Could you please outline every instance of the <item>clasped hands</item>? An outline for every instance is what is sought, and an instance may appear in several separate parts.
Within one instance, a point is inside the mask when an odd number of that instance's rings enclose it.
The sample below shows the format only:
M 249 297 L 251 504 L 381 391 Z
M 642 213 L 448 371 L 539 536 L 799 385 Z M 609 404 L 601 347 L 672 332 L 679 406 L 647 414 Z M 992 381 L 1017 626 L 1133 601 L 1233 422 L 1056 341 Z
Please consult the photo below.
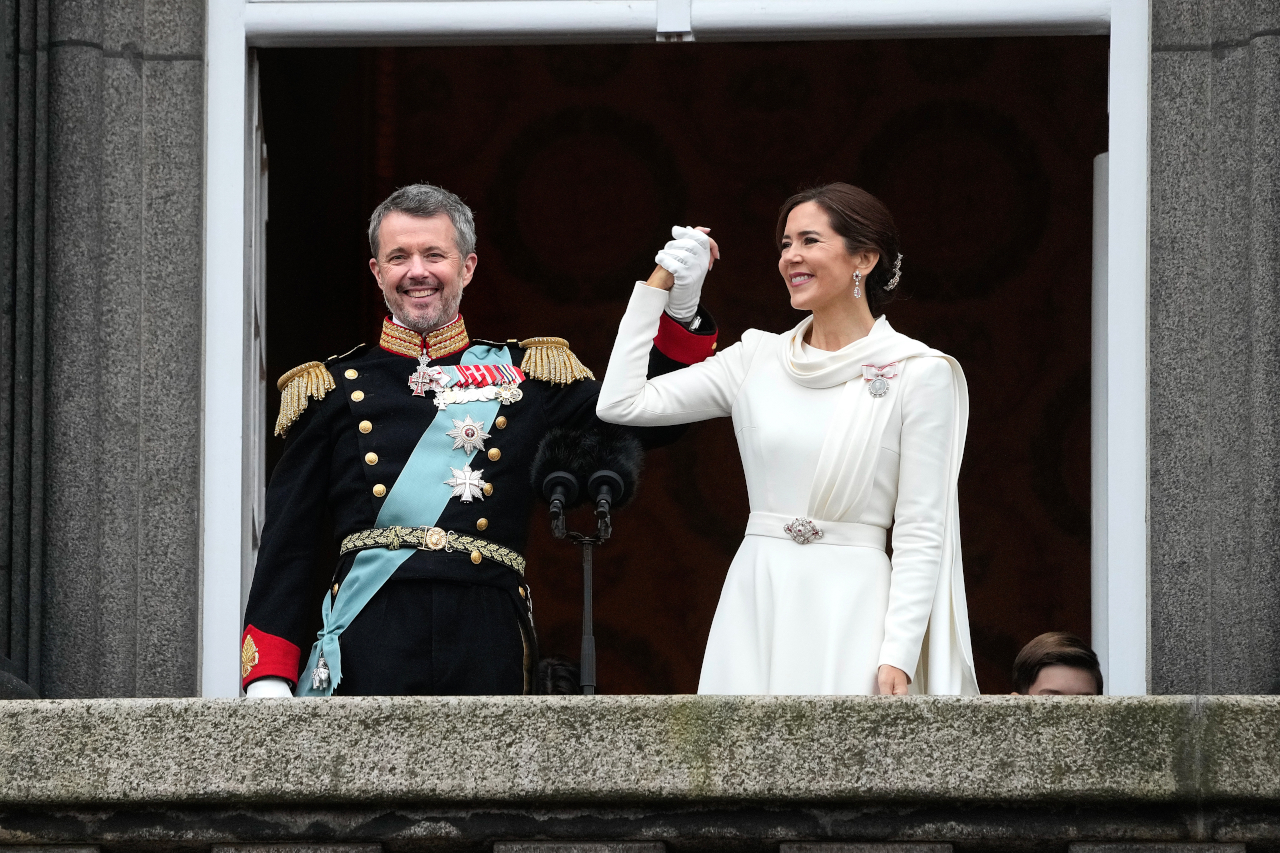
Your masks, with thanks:
M 669 291 L 667 313 L 680 322 L 686 323 L 696 315 L 702 286 L 708 271 L 720 255 L 717 243 L 708 236 L 709 228 L 673 226 L 672 238 L 655 257 L 657 267 L 645 283 L 649 286 Z

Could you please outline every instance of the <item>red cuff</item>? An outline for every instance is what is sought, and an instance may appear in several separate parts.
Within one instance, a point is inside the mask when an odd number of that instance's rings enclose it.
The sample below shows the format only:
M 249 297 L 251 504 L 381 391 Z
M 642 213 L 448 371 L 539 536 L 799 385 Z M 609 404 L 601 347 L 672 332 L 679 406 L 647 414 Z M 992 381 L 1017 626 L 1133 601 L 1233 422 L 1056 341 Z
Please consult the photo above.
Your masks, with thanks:
M 241 660 L 242 688 L 253 681 L 267 677 L 277 677 L 285 679 L 291 684 L 296 684 L 298 676 L 300 655 L 299 647 L 279 637 L 269 634 L 249 625 L 243 633 Z
M 658 350 L 673 360 L 687 365 L 702 362 L 713 354 L 718 331 L 708 335 L 700 335 L 686 329 L 678 322 L 664 312 L 661 317 L 658 332 L 654 339 L 654 343 Z

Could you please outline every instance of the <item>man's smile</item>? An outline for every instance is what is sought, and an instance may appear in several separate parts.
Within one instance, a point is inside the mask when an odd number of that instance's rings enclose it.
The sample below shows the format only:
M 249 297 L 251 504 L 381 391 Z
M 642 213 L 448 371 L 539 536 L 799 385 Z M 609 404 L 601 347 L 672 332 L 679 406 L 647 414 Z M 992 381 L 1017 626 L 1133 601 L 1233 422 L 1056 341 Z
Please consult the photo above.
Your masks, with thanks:
M 441 289 L 439 285 L 431 284 L 425 285 L 417 285 L 405 286 L 400 289 L 401 293 L 413 299 L 418 299 L 427 298 L 438 294 Z

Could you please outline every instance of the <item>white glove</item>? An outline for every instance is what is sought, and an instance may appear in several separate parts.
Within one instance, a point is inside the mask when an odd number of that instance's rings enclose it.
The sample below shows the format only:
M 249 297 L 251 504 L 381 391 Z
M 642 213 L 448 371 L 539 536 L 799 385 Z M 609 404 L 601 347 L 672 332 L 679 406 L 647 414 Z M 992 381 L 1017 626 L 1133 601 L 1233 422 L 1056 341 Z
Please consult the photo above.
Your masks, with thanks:
M 254 681 L 246 688 L 246 698 L 292 698 L 293 694 L 288 681 L 282 678 L 274 677 L 266 677 Z
M 695 316 L 699 305 L 701 289 L 712 260 L 709 235 L 693 228 L 674 225 L 672 232 L 673 240 L 669 241 L 654 259 L 656 263 L 673 275 L 675 282 L 669 293 L 667 312 L 678 321 L 687 322 Z

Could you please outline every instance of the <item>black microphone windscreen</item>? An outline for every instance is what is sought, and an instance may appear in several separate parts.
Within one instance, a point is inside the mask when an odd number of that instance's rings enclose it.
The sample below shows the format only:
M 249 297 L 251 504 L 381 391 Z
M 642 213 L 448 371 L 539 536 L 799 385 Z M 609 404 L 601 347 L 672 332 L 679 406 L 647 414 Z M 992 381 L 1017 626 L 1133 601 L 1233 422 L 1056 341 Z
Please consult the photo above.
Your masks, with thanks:
M 559 427 L 552 427 L 539 444 L 531 468 L 531 485 L 533 492 L 543 500 L 547 500 L 543 490 L 544 481 L 549 474 L 558 471 L 565 471 L 577 478 L 580 484 L 580 496 L 585 497 L 584 493 L 587 479 L 593 471 L 594 455 L 593 449 L 597 440 L 596 436 L 590 432 Z
M 594 437 L 592 452 L 593 460 L 587 476 L 599 470 L 613 471 L 621 477 L 624 485 L 622 496 L 615 496 L 612 506 L 615 510 L 628 504 L 635 496 L 644 458 L 643 447 L 633 431 L 625 427 L 603 423 Z

